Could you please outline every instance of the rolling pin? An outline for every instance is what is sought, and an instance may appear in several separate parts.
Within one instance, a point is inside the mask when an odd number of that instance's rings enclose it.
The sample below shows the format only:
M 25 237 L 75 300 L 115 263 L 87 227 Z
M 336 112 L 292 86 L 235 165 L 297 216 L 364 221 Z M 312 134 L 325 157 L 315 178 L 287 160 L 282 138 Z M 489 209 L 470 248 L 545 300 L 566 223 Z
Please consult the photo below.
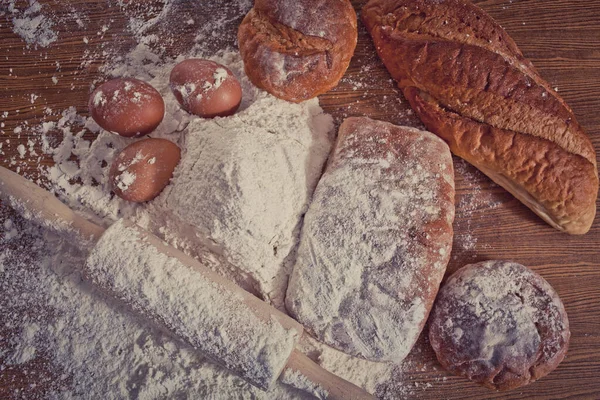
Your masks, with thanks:
M 179 339 L 260 389 L 269 390 L 278 378 L 284 383 L 312 393 L 318 397 L 336 400 L 359 399 L 375 399 L 370 394 L 349 382 L 323 369 L 295 348 L 303 332 L 303 327 L 298 322 L 232 283 L 198 261 L 171 247 L 154 235 L 131 223 L 121 220 L 106 229 L 82 217 L 58 200 L 55 196 L 10 170 L 0 167 L 0 197 L 26 218 L 53 230 L 74 235 L 82 239 L 82 245 L 89 246 L 91 250 L 82 274 L 104 293 L 120 301 L 146 320 L 166 329 Z

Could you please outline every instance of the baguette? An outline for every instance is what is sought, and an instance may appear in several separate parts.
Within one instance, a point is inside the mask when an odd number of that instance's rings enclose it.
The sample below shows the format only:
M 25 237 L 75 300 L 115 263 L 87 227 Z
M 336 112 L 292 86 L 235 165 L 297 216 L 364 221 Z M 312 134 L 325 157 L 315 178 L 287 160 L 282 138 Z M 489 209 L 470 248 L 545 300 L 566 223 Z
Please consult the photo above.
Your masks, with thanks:
M 595 216 L 598 179 L 595 151 L 589 138 L 564 100 L 543 80 L 529 61 L 525 59 L 515 43 L 499 25 L 481 9 L 464 0 L 372 0 L 362 9 L 362 18 L 375 43 L 379 56 L 417 114 L 428 129 L 443 138 L 449 145 L 453 153 L 467 160 L 521 201 L 553 227 L 572 234 L 584 234 L 589 230 Z

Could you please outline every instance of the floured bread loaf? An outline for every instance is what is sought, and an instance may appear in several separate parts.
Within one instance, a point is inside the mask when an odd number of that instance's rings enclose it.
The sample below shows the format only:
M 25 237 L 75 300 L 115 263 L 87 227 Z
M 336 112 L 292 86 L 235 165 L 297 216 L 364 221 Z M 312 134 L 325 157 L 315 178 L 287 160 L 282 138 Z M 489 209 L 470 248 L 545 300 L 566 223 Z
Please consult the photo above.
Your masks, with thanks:
M 241 23 L 238 33 L 239 48 L 244 61 L 245 72 L 255 85 L 282 99 L 294 102 L 300 102 L 314 97 L 335 87 L 347 69 L 357 44 L 357 21 L 356 14 L 349 0 L 255 0 L 254 6 Z
M 428 129 L 440 136 L 448 143 L 452 152 L 468 161 L 510 192 L 552 226 L 572 234 L 583 234 L 589 230 L 595 216 L 598 181 L 595 152 L 591 142 L 566 103 L 540 76 L 529 61 L 525 59 L 515 43 L 495 21 L 479 8 L 464 0 L 371 0 L 361 11 L 362 18 L 375 43 L 378 53 L 388 70 L 401 88 L 412 107 Z
M 428 316 L 450 256 L 453 235 L 452 226 L 454 215 L 454 181 L 452 159 L 447 145 L 431 133 L 364 118 L 347 118 L 340 128 L 335 149 L 324 174 L 318 184 L 304 221 L 297 258 L 287 291 L 286 304 L 288 311 L 296 318 L 318 339 L 346 353 L 376 361 L 400 361 L 406 356 L 414 344 Z
M 553 288 L 540 276 L 522 265 L 507 261 L 488 261 L 466 266 L 451 276 L 441 289 L 430 320 L 430 341 L 442 366 L 452 372 L 464 376 L 489 388 L 504 390 L 515 388 L 532 382 L 548 374 L 562 361 L 566 353 L 570 336 L 568 319 L 563 305 Z

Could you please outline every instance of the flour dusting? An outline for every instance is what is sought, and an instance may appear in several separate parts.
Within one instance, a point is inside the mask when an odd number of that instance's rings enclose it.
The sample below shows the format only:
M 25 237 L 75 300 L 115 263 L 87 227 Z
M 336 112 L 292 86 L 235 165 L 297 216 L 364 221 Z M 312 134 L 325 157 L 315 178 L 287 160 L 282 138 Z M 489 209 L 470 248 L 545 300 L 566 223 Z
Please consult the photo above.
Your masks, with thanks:
M 212 269 L 239 282 L 250 291 L 281 308 L 298 238 L 298 229 L 331 144 L 332 119 L 320 109 L 317 99 L 297 105 L 281 101 L 255 88 L 246 77 L 238 51 L 230 47 L 240 20 L 253 5 L 249 0 L 208 3 L 204 14 L 177 14 L 187 6 L 185 2 L 169 0 L 143 5 L 119 1 L 106 3 L 126 16 L 128 32 L 136 42 L 124 52 L 107 38 L 120 33 L 111 20 L 102 21 L 96 33 L 78 43 L 87 46 L 75 66 L 89 92 L 109 78 L 134 77 L 155 86 L 165 101 L 165 117 L 150 137 L 170 139 L 181 148 L 185 155 L 172 183 L 162 195 L 147 204 L 131 204 L 112 194 L 108 173 L 117 153 L 134 141 L 102 130 L 93 120 L 77 110 L 86 109 L 83 103 L 63 110 L 43 107 L 41 123 L 20 122 L 13 134 L 18 138 L 26 131 L 31 139 L 8 162 L 15 171 L 39 162 L 38 183 L 57 195 L 64 203 L 106 228 L 122 217 L 139 224 L 177 248 L 209 264 Z M 0 307 L 2 318 L 0 356 L 0 373 L 8 378 L 9 386 L 0 389 L 0 397 L 37 399 L 120 398 L 303 399 L 313 395 L 279 383 L 265 393 L 155 326 L 135 316 L 114 299 L 100 292 L 81 275 L 87 255 L 71 239 L 13 216 L 3 224 L 0 252 Z M 205 121 L 184 112 L 169 89 L 169 73 L 176 64 L 189 58 L 208 58 L 229 68 L 243 86 L 243 100 L 237 115 Z M 90 28 L 95 19 L 76 5 L 64 5 L 70 11 L 63 16 L 50 13 L 48 6 L 34 1 L 9 1 L 9 19 L 15 32 L 31 47 L 60 46 L 65 22 L 73 22 L 79 29 Z M 299 346 L 325 368 L 372 392 L 385 386 L 400 394 L 405 386 L 400 365 L 368 362 L 342 353 L 306 337 Z M 173 20 L 196 30 L 194 38 L 182 44 L 179 54 L 170 54 L 167 48 L 180 38 L 168 32 L 175 26 Z M 200 207 L 191 200 L 196 189 L 213 195 L 197 199 L 217 219 L 209 220 L 200 214 Z M 48 80 L 50 87 L 63 85 L 63 65 L 56 60 L 56 70 Z M 88 79 L 83 73 L 96 64 L 101 72 Z M 19 109 L 0 113 L 1 121 L 19 114 Z M 212 131 L 232 145 L 227 148 L 208 134 Z M 25 102 L 39 104 L 42 99 L 27 94 Z M 264 165 L 253 162 L 252 153 L 262 154 Z M 203 145 L 214 146 L 214 154 L 202 153 Z M 25 371 L 28 378 L 25 386 L 17 377 Z M 206 174 L 198 167 L 203 163 L 213 169 Z M 224 77 L 222 71 L 216 71 L 215 85 Z M 228 205 L 227 212 L 217 213 L 220 204 Z M 135 177 L 125 177 L 123 185 L 129 185 Z M 263 219 L 265 223 L 252 231 L 257 222 Z M 11 144 L 2 142 L 0 148 L 10 148 Z M 264 151 L 274 151 L 266 160 Z M 238 203 L 225 196 L 237 196 Z M 193 166 L 194 156 L 200 164 Z
M 121 221 L 113 224 L 103 235 L 92 251 L 86 263 L 85 273 L 99 287 L 122 301 L 148 320 L 158 322 L 182 340 L 227 368 L 243 377 L 251 383 L 265 390 L 271 387 L 284 367 L 301 333 L 297 330 L 287 329 L 274 317 L 265 322 L 255 314 L 242 296 L 228 287 L 209 280 L 207 274 L 198 272 L 183 263 L 177 255 L 166 254 L 164 245 L 159 239 Z
M 188 124 L 185 140 L 185 151 L 172 183 L 152 206 L 158 209 L 171 210 L 178 220 L 193 226 L 197 236 L 216 244 L 229 263 L 242 270 L 236 277 L 248 276 L 252 282 L 241 282 L 243 286 L 250 286 L 252 290 L 281 308 L 291 266 L 285 262 L 297 242 L 298 228 L 330 149 L 329 133 L 332 127 L 331 118 L 322 113 L 315 100 L 300 105 L 285 103 L 260 93 L 248 107 L 232 117 L 215 120 L 199 119 Z
M 308 393 L 312 394 L 315 398 L 319 400 L 323 400 L 327 399 L 328 391 L 311 381 L 299 371 L 288 369 L 283 371 L 281 378 L 281 382 L 292 386 L 296 388 L 301 388 Z
M 4 295 L 0 297 L 0 308 L 11 317 L 3 322 L 12 334 L 0 351 L 0 370 L 7 379 L 18 370 L 28 371 L 33 381 L 23 387 L 9 385 L 0 391 L 7 398 L 24 399 L 136 398 L 153 399 L 176 398 L 200 398 L 309 399 L 307 395 L 277 383 L 270 392 L 265 392 L 247 383 L 236 375 L 206 359 L 195 350 L 144 320 L 132 317 L 131 312 L 87 283 L 81 275 L 87 255 L 53 232 L 42 230 L 18 217 L 13 223 L 18 235 L 7 241 L 0 256 L 0 289 Z M 47 363 L 49 368 L 40 372 L 40 366 Z M 4 214 L 8 209 L 1 207 L 0 213 Z
M 44 6 L 35 0 L 28 0 L 28 7 L 24 8 L 20 8 L 21 3 L 14 0 L 8 1 L 8 11 L 12 16 L 13 31 L 23 39 L 27 43 L 27 47 L 31 46 L 38 47 L 47 47 L 58 39 L 57 33 L 53 29 L 54 21 L 42 12 Z
M 501 203 L 493 198 L 493 195 L 488 192 L 481 189 L 481 185 L 485 182 L 489 182 L 488 178 L 461 158 L 454 157 L 454 166 L 457 178 L 462 180 L 468 191 L 458 196 L 458 201 L 456 205 L 456 219 L 457 231 L 462 232 L 455 237 L 455 245 L 453 249 L 453 258 L 457 258 L 465 252 L 472 252 L 472 257 L 476 256 L 475 251 L 479 248 L 486 248 L 490 245 L 478 245 L 478 238 L 471 233 L 474 231 L 473 223 L 485 213 L 500 207 Z
M 445 143 L 431 133 L 364 118 L 349 118 L 341 126 L 333 155 L 318 185 L 303 226 L 297 259 L 287 293 L 286 303 L 288 310 L 320 340 L 346 353 L 376 361 L 401 361 L 410 351 L 422 329 L 449 260 L 452 241 L 452 223 L 454 216 L 454 182 L 450 151 Z
M 512 380 L 526 383 L 536 380 L 553 369 L 564 356 L 570 336 L 568 319 L 563 304 L 554 290 L 542 277 L 524 266 L 513 262 L 492 260 L 466 266 L 451 276 L 441 290 L 432 314 L 430 336 L 432 345 L 442 363 L 458 373 L 480 382 L 500 388 Z

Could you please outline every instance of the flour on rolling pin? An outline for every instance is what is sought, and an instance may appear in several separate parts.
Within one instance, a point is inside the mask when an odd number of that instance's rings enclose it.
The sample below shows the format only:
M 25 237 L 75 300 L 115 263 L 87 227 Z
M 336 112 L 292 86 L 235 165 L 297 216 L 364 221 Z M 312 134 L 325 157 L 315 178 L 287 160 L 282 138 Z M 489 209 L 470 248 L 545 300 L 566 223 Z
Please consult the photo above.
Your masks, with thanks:
M 267 389 L 274 383 L 283 369 L 301 334 L 301 329 L 286 328 L 284 323 L 273 316 L 268 319 L 257 316 L 257 310 L 247 304 L 253 301 L 224 284 L 220 284 L 205 278 L 204 272 L 195 270 L 181 260 L 187 260 L 184 255 L 166 247 L 159 239 L 121 220 L 109 227 L 89 256 L 86 266 L 86 275 L 105 291 L 122 300 L 143 316 L 159 322 L 193 347 L 262 389 Z
M 290 385 L 295 388 L 300 388 L 306 392 L 311 394 L 318 399 L 327 399 L 329 392 L 321 386 L 313 382 L 300 372 L 295 370 L 286 369 L 283 372 L 280 379 L 282 383 Z

